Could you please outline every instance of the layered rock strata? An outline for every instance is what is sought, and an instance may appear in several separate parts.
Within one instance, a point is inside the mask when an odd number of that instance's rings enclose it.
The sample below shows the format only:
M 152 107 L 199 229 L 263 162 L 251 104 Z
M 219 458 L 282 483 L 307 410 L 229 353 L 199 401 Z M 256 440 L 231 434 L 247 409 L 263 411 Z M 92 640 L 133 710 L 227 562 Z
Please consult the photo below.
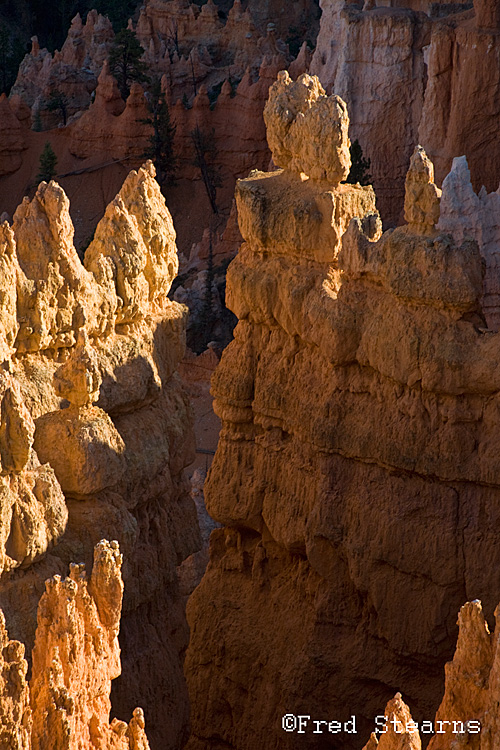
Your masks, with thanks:
M 432 180 L 432 166 L 423 150 L 416 150 L 407 179 L 406 212 L 409 224 L 381 235 L 371 188 L 321 182 L 285 169 L 239 181 L 236 194 L 243 245 L 228 271 L 227 303 L 239 318 L 234 341 L 226 348 L 212 381 L 216 412 L 223 422 L 219 445 L 205 488 L 208 511 L 225 528 L 212 532 L 209 569 L 187 604 L 191 636 L 185 670 L 193 708 L 191 748 L 213 747 L 323 748 L 326 740 L 321 734 L 284 732 L 281 721 L 287 712 L 343 722 L 357 715 L 358 734 L 327 738 L 332 747 L 359 748 L 373 727 L 373 718 L 399 688 L 407 698 L 416 719 L 433 717 L 442 693 L 442 667 L 454 652 L 455 614 L 466 599 L 481 597 L 489 618 L 500 595 L 495 572 L 499 559 L 496 531 L 500 485 L 496 445 L 499 378 L 496 335 L 486 328 L 482 307 L 484 266 L 478 246 L 471 237 L 458 241 L 436 228 L 441 197 Z M 306 77 L 293 84 L 283 75 L 270 94 L 268 127 L 289 138 L 292 169 L 302 169 L 312 150 L 307 138 L 295 138 L 295 131 L 311 118 L 311 134 L 321 132 L 322 110 L 344 105 L 336 97 L 328 104 L 317 84 Z M 344 135 L 335 163 L 342 163 L 348 143 Z M 318 168 L 335 161 L 328 155 Z M 325 135 L 324 150 L 334 139 Z
M 119 717 L 130 715 L 137 704 L 146 707 L 152 747 L 176 747 L 186 733 L 188 708 L 181 659 L 187 640 L 187 628 L 177 581 L 177 566 L 200 546 L 196 512 L 183 470 L 192 460 L 193 443 L 192 416 L 188 396 L 175 370 L 184 353 L 186 308 L 167 299 L 178 265 L 172 220 L 155 179 L 151 162 L 129 176 L 101 220 L 82 264 L 73 245 L 73 230 L 67 197 L 57 183 L 41 183 L 31 202 L 27 197 L 15 214 L 12 226 L 5 222 L 0 228 L 1 274 L 0 388 L 1 406 L 0 450 L 1 464 L 0 602 L 10 635 L 33 648 L 37 606 L 46 578 L 62 573 L 75 557 L 90 566 L 94 544 L 105 536 L 117 538 L 127 558 L 123 571 L 125 587 L 122 624 L 123 674 L 113 685 L 113 708 Z M 173 718 L 165 723 L 165 706 Z

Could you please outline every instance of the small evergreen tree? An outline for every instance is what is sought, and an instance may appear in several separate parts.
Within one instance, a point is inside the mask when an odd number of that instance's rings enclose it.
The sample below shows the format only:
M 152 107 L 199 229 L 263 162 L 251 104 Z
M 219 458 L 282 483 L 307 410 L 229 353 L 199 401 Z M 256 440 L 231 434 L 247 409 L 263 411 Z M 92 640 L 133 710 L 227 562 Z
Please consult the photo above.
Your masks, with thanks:
M 218 214 L 218 207 L 216 201 L 216 188 L 221 187 L 222 183 L 219 171 L 213 163 L 217 154 L 214 137 L 214 130 L 210 135 L 203 131 L 197 126 L 190 134 L 190 136 L 194 147 L 195 157 L 192 163 L 199 168 L 201 175 L 213 214 Z
M 151 125 L 153 132 L 149 139 L 149 148 L 142 154 L 146 158 L 152 159 L 155 165 L 159 184 L 162 188 L 166 182 L 173 184 L 177 160 L 174 154 L 173 142 L 176 130 L 176 126 L 171 122 L 170 115 L 164 92 L 162 91 L 160 78 L 154 78 L 147 97 L 147 108 L 150 116 L 141 122 Z
M 133 31 L 126 27 L 116 35 L 113 41 L 109 54 L 109 65 L 110 71 L 116 78 L 120 92 L 124 100 L 127 98 L 130 92 L 130 86 L 132 82 L 145 82 L 149 79 L 146 73 L 146 65 L 142 59 L 144 51 Z
M 55 89 L 50 91 L 49 97 L 47 103 L 47 109 L 50 111 L 59 111 L 60 114 L 63 120 L 63 124 L 66 125 L 67 121 L 67 112 L 68 100 L 64 93 L 57 89 Z
M 52 148 L 50 142 L 47 141 L 41 154 L 39 162 L 39 172 L 36 178 L 36 182 L 39 183 L 43 181 L 48 182 L 54 177 L 56 173 L 57 157 Z
M 372 182 L 372 177 L 369 172 L 371 161 L 364 158 L 362 149 L 357 139 L 352 142 L 350 147 L 351 163 L 351 168 L 348 176 L 346 182 L 351 184 L 370 185 Z

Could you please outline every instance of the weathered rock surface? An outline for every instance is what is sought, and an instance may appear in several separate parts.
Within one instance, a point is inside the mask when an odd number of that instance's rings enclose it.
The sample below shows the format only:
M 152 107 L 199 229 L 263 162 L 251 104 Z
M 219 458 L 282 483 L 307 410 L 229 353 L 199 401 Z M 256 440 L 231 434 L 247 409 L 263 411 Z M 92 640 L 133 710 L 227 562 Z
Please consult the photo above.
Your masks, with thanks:
M 276 165 L 292 172 L 303 173 L 315 180 L 326 180 L 335 187 L 349 175 L 350 163 L 348 130 L 349 120 L 345 103 L 337 96 L 327 97 L 317 77 L 312 77 L 305 73 L 294 83 L 286 71 L 279 74 L 278 79 L 269 92 L 269 98 L 264 111 L 264 120 L 266 125 L 268 142 Z
M 421 234 L 432 233 L 440 217 L 440 205 L 441 191 L 434 183 L 434 167 L 421 146 L 417 146 L 411 160 L 405 183 L 405 199 L 404 208 L 406 221 L 414 231 Z
M 489 618 L 499 597 L 497 525 L 500 484 L 496 445 L 499 378 L 496 333 L 486 332 L 482 308 L 484 267 L 478 244 L 471 238 L 456 239 L 436 228 L 438 194 L 427 157 L 417 150 L 408 179 L 406 208 L 411 224 L 380 235 L 372 189 L 346 185 L 331 189 L 287 171 L 253 175 L 237 184 L 237 204 L 244 243 L 228 271 L 227 303 L 239 318 L 234 341 L 226 348 L 212 381 L 215 410 L 223 422 L 219 446 L 204 490 L 208 512 L 225 527 L 212 533 L 208 571 L 188 602 L 191 637 L 185 670 L 193 708 L 190 749 L 222 746 L 248 750 L 259 745 L 280 748 L 324 748 L 325 736 L 283 732 L 280 718 L 288 712 L 347 721 L 353 713 L 358 717 L 358 738 L 370 736 L 374 718 L 399 687 L 418 721 L 433 716 L 442 694 L 442 667 L 454 652 L 455 613 L 466 599 L 481 597 Z M 361 740 L 344 734 L 342 748 L 359 748 Z
M 485 620 L 480 600 L 475 600 L 465 604 L 460 610 L 458 618 L 459 633 L 455 653 L 452 661 L 445 665 L 445 689 L 444 696 L 435 717 L 418 723 L 413 720 L 409 710 L 399 694 L 388 704 L 384 713 L 386 720 L 385 733 L 372 735 L 364 750 L 397 750 L 405 748 L 421 750 L 421 739 L 432 737 L 428 746 L 429 750 L 453 750 L 458 747 L 479 750 L 493 750 L 498 746 L 499 726 L 499 698 L 498 607 L 495 612 L 496 624 L 494 632 L 490 632 L 488 624 Z
M 3 614 L 0 609 L 0 644 L 1 648 L 0 663 L 0 715 L 1 719 L 0 740 L 3 747 L 13 750 L 31 750 L 32 713 L 29 703 L 29 691 L 27 679 L 28 664 L 24 657 L 24 647 L 22 643 L 9 639 Z
M 66 101 L 66 116 L 69 117 L 78 112 L 87 109 L 91 101 L 91 95 L 97 84 L 97 77 L 107 57 L 114 35 L 111 23 L 107 18 L 92 10 L 88 14 L 84 25 L 79 14 L 75 16 L 62 49 L 52 55 L 45 49 L 40 49 L 38 41 L 34 36 L 32 50 L 25 57 L 20 66 L 17 78 L 10 95 L 17 98 L 30 108 L 32 121 L 37 115 L 45 129 L 62 124 L 60 112 L 48 110 L 51 93 L 57 93 L 64 96 Z
M 385 222 L 392 225 L 398 222 L 402 211 L 405 177 L 414 147 L 420 142 L 426 149 L 428 144 L 417 136 L 424 98 L 426 66 L 422 49 L 429 41 L 431 22 L 429 18 L 397 3 L 397 8 L 376 7 L 362 11 L 360 4 L 351 4 L 343 0 L 321 0 L 322 14 L 317 45 L 311 65 L 311 73 L 318 75 L 325 89 L 338 95 L 347 103 L 351 123 L 350 138 L 359 140 L 364 156 L 371 160 L 370 170 L 377 199 L 377 205 Z
M 346 101 L 351 119 L 351 139 L 359 140 L 365 156 L 371 159 L 370 167 L 379 207 L 385 222 L 390 226 L 400 222 L 404 191 L 404 179 L 414 147 L 420 142 L 435 165 L 437 182 L 441 184 L 456 154 L 465 154 L 469 161 L 474 189 L 478 192 L 483 183 L 489 191 L 496 189 L 500 170 L 500 153 L 496 137 L 500 83 L 497 60 L 500 53 L 497 33 L 500 22 L 498 3 L 489 0 L 455 3 L 433 3 L 414 0 L 391 2 L 350 3 L 346 0 L 320 0 L 323 12 L 317 46 L 311 65 L 311 72 L 317 74 L 326 90 L 333 91 Z M 464 106 L 464 102 L 474 102 L 473 106 Z
M 175 748 L 186 734 L 188 710 L 186 690 L 182 673 L 182 655 L 187 642 L 187 629 L 177 578 L 177 566 L 200 546 L 196 511 L 183 470 L 192 461 L 192 418 L 188 396 L 175 370 L 184 353 L 186 309 L 166 296 L 178 267 L 172 220 L 149 163 L 130 175 L 98 226 L 82 265 L 74 247 L 68 198 L 55 182 L 41 184 L 32 200 L 26 199 L 15 213 L 12 227 L 6 222 L 0 228 L 1 356 L 0 385 L 1 418 L 0 437 L 0 602 L 11 636 L 25 643 L 30 654 L 35 636 L 35 614 L 45 578 L 62 574 L 74 556 L 90 566 L 94 545 L 104 537 L 116 537 L 127 558 L 124 570 L 125 593 L 121 633 L 123 674 L 113 685 L 113 709 L 119 717 L 129 716 L 138 704 L 145 706 L 152 748 Z M 141 748 L 141 715 L 134 717 L 129 731 L 120 724 L 102 731 L 89 714 L 78 717 L 65 702 L 46 718 L 56 735 L 63 737 L 66 724 L 81 737 L 74 721 L 89 724 L 94 743 L 121 748 L 129 735 L 132 748 Z M 89 686 L 92 680 L 85 671 L 83 650 L 70 677 L 66 666 L 42 669 L 40 693 L 63 690 L 80 681 Z M 64 593 L 63 602 L 75 588 L 78 603 L 87 601 L 86 584 L 57 582 L 53 588 Z M 96 685 L 88 710 L 109 694 Z M 113 634 L 106 662 L 117 664 Z M 48 642 L 35 651 L 39 659 L 50 658 Z M 78 629 L 94 617 L 80 609 Z M 36 747 L 42 749 L 46 730 L 40 725 Z M 169 706 L 172 720 L 165 722 L 165 705 Z M 91 641 L 98 644 L 99 623 Z
M 471 183 L 471 177 L 466 157 L 454 158 L 452 168 L 443 182 L 443 190 L 438 227 L 441 231 L 449 232 L 458 243 L 467 238 L 472 238 L 478 243 L 485 265 L 482 306 L 488 328 L 493 331 L 500 330 L 500 228 L 499 224 L 500 194 L 499 190 L 488 194 L 484 187 L 476 196 Z
M 415 727 L 409 708 L 402 699 L 399 692 L 387 705 L 383 714 L 379 715 L 384 717 L 385 721 L 380 718 L 377 724 L 378 733 L 372 733 L 369 742 L 364 746 L 363 750 L 421 750 L 421 743 L 418 730 L 414 731 Z
M 21 124 L 13 111 L 4 93 L 0 97 L 0 175 L 7 174 L 16 171 L 20 166 L 22 162 L 22 152 L 26 147 L 25 138 Z
M 115 719 L 109 724 L 111 705 L 110 699 L 111 681 L 120 674 L 120 652 L 118 637 L 123 591 L 121 572 L 122 558 L 117 543 L 103 540 L 95 548 L 92 574 L 88 580 L 84 564 L 72 565 L 69 577 L 63 580 L 58 576 L 48 580 L 38 608 L 38 621 L 29 686 L 26 677 L 28 665 L 24 657 L 24 645 L 18 641 L 9 640 L 4 616 L 0 610 L 0 634 L 2 649 L 0 657 L 0 708 L 2 724 L 0 739 L 2 746 L 11 750 L 79 750 L 83 748 L 106 748 L 110 750 L 149 750 L 142 709 L 136 709 L 129 724 Z

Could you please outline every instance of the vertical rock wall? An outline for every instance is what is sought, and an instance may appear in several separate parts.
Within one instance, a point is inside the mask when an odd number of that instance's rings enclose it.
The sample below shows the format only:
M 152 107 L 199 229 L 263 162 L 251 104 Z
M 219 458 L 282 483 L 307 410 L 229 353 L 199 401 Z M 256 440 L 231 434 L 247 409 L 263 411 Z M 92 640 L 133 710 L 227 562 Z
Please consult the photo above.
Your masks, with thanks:
M 285 75 L 273 88 L 265 117 L 275 160 L 286 170 L 255 174 L 237 184 L 239 225 L 245 241 L 228 271 L 228 304 L 239 318 L 234 341 L 227 347 L 212 382 L 216 410 L 223 423 L 219 445 L 206 486 L 207 509 L 225 527 L 212 533 L 210 565 L 187 605 L 191 636 L 186 662 L 186 673 L 193 708 L 191 748 L 325 748 L 325 736 L 285 732 L 280 721 L 287 712 L 343 721 L 357 715 L 357 736 L 328 737 L 330 747 L 359 748 L 373 727 L 373 719 L 398 688 L 406 695 L 417 719 L 433 717 L 442 693 L 442 668 L 454 649 L 456 612 L 467 599 L 481 598 L 489 619 L 499 598 L 497 533 L 500 481 L 497 448 L 499 371 L 497 335 L 485 323 L 482 307 L 484 266 L 477 243 L 471 238 L 458 240 L 436 228 L 441 194 L 434 184 L 432 166 L 422 149 L 416 151 L 406 182 L 406 225 L 380 236 L 372 189 L 304 179 L 313 170 L 315 150 L 323 154 L 316 167 L 327 171 L 340 163 L 347 143 L 331 148 L 341 130 L 346 105 L 335 97 L 328 100 L 307 76 L 292 86 Z M 321 129 L 328 120 L 334 134 Z

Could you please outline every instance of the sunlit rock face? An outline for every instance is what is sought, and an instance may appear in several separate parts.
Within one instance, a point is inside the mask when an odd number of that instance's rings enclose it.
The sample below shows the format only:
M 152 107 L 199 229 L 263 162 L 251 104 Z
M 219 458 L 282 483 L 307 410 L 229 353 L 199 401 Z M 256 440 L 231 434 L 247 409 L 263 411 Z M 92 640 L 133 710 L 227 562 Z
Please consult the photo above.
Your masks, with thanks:
M 90 567 L 94 545 L 104 537 L 117 539 L 126 558 L 123 571 L 125 588 L 121 629 L 122 675 L 113 684 L 113 707 L 118 717 L 128 719 L 138 704 L 145 709 L 151 748 L 174 748 L 187 733 L 188 707 L 181 661 L 187 641 L 187 628 L 177 581 L 177 566 L 199 546 L 196 512 L 183 470 L 193 459 L 192 408 L 175 369 L 184 352 L 186 308 L 167 298 L 178 267 L 174 228 L 151 163 L 131 173 L 100 222 L 82 263 L 73 244 L 73 229 L 67 196 L 55 182 L 41 184 L 32 200 L 26 199 L 17 210 L 12 223 L 0 226 L 0 420 L 0 602 L 10 637 L 26 643 L 29 657 L 34 641 L 37 607 L 46 578 L 63 574 L 75 558 Z M 40 678 L 60 687 L 57 671 Z M 73 684 L 88 678 L 76 667 Z M 74 726 L 75 716 L 66 705 L 68 726 Z M 169 702 L 171 719 L 165 721 L 165 701 Z M 44 723 L 36 747 L 43 748 Z M 45 645 L 34 652 L 46 659 Z M 63 594 L 72 583 L 57 584 Z M 46 712 L 48 704 L 43 697 L 40 712 Z M 66 732 L 63 718 L 57 736 Z M 85 714 L 83 724 L 95 721 Z M 100 736 L 97 724 L 91 731 Z
M 351 120 L 351 139 L 357 139 L 371 162 L 370 168 L 379 208 L 386 226 L 394 226 L 403 221 L 402 211 L 405 176 L 414 147 L 420 142 L 435 165 L 437 182 L 439 186 L 449 171 L 454 157 L 465 154 L 468 160 L 474 189 L 478 193 L 484 183 L 489 192 L 497 188 L 500 171 L 500 153 L 497 136 L 499 76 L 498 71 L 500 12 L 498 4 L 492 0 L 433 3 L 416 0 L 370 0 L 364 3 L 351 3 L 346 0 L 321 0 L 322 14 L 319 36 L 310 71 L 318 76 L 327 91 L 333 91 L 347 102 Z
M 281 717 L 289 712 L 346 721 L 356 714 L 358 736 L 342 735 L 342 747 L 359 749 L 373 730 L 373 720 L 399 688 L 416 720 L 434 717 L 443 693 L 443 665 L 452 656 L 456 638 L 456 613 L 467 599 L 480 597 L 489 618 L 500 596 L 500 587 L 494 572 L 499 553 L 496 537 L 500 480 L 496 441 L 499 377 L 497 333 L 487 323 L 483 306 L 486 278 L 482 244 L 440 224 L 453 219 L 451 191 L 436 188 L 432 163 L 422 147 L 415 148 L 405 183 L 406 225 L 382 234 L 372 189 L 310 178 L 303 156 L 310 153 L 307 137 L 292 139 L 284 162 L 281 147 L 298 116 L 304 129 L 307 117 L 297 114 L 295 85 L 281 76 L 266 107 L 277 143 L 272 157 L 286 168 L 269 173 L 256 172 L 238 183 L 236 197 L 243 244 L 228 271 L 227 302 L 239 318 L 234 340 L 226 349 L 212 379 L 215 407 L 223 425 L 218 449 L 205 488 L 208 511 L 224 527 L 212 533 L 210 565 L 187 605 L 191 636 L 185 670 L 193 708 L 190 750 L 218 743 L 250 750 L 258 744 L 280 748 L 324 748 L 325 736 L 282 731 Z M 320 88 L 306 116 L 312 118 L 328 105 Z M 382 744 L 382 748 L 420 747 L 408 744 Z M 309 91 L 318 84 L 302 78 Z
M 102 540 L 95 546 L 92 573 L 88 578 L 84 564 L 72 564 L 67 579 L 57 575 L 45 582 L 45 591 L 38 606 L 37 625 L 30 680 L 26 678 L 28 667 L 22 642 L 9 639 L 4 616 L 0 610 L 0 641 L 2 648 L 0 659 L 0 713 L 2 724 L 0 737 L 4 746 L 10 750 L 78 750 L 96 748 L 119 750 L 150 750 L 145 730 L 144 712 L 137 707 L 129 724 L 115 718 L 110 722 L 110 699 L 111 681 L 120 674 L 120 650 L 118 640 L 123 591 L 121 572 L 122 559 L 117 542 Z

